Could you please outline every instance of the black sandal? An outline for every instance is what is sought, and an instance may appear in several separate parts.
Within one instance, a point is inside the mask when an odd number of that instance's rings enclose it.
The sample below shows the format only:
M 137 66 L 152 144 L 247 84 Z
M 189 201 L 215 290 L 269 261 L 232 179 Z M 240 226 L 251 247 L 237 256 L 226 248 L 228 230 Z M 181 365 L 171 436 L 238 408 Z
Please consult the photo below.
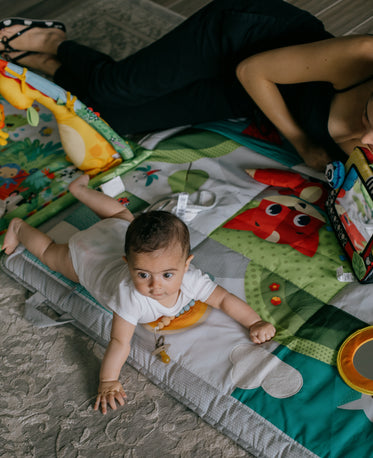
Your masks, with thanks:
M 62 22 L 49 20 L 35 20 L 24 18 L 8 18 L 0 21 L 0 30 L 14 25 L 23 25 L 26 27 L 10 37 L 2 37 L 1 42 L 4 46 L 3 52 L 15 52 L 20 51 L 13 48 L 9 43 L 21 35 L 33 28 L 55 28 L 63 31 L 64 32 L 66 31 L 66 27 Z M 17 57 L 17 59 L 21 57 Z

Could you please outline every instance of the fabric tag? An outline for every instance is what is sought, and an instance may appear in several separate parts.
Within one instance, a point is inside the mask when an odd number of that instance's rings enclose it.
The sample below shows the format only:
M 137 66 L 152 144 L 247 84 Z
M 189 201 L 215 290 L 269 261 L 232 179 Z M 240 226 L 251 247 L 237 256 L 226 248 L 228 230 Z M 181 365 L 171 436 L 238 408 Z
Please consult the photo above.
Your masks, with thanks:
M 185 192 L 181 192 L 178 197 L 177 205 L 176 210 L 176 215 L 180 218 L 182 219 L 186 211 L 188 202 L 189 194 Z
M 103 184 L 99 186 L 103 193 L 111 197 L 114 197 L 121 193 L 125 191 L 125 187 L 122 180 L 121 180 L 120 176 L 118 176 L 114 178 Z
M 339 266 L 341 267 L 338 267 L 336 272 L 338 281 L 343 282 L 354 282 L 355 280 L 353 273 L 348 272 L 344 272 L 343 267 L 344 266 Z

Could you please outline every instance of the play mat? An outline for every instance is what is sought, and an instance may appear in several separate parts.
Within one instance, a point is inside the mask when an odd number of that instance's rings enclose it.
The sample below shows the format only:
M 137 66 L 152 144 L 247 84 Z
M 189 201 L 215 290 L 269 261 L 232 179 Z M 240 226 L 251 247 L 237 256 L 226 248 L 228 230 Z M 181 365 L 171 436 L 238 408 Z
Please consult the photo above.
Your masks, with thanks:
M 122 139 L 105 127 L 106 137 L 95 133 L 96 143 L 86 148 L 85 157 L 71 158 L 71 148 L 83 142 L 65 134 L 75 127 L 64 127 L 65 114 L 59 120 L 56 108 L 65 107 L 73 117 L 77 114 L 89 126 L 89 118 L 103 122 L 90 108 L 69 103 L 72 96 L 48 83 L 49 91 L 60 91 L 51 106 L 32 94 L 27 106 L 16 109 L 14 100 L 8 100 L 3 88 L 3 136 L 5 140 L 0 152 L 0 196 L 2 207 L 0 223 L 3 234 L 12 216 L 20 216 L 36 226 L 53 218 L 52 236 L 60 242 L 74 231 L 84 229 L 97 219 L 84 205 L 76 204 L 67 191 L 68 183 L 85 169 L 94 175 L 93 186 L 99 186 L 119 176 L 124 188 L 115 196 L 135 213 L 163 201 L 172 207 L 178 194 L 186 191 L 195 207 L 188 221 L 196 265 L 214 277 L 218 283 L 250 303 L 262 317 L 276 325 L 277 333 L 272 342 L 258 346 L 250 342 L 246 330 L 222 313 L 200 304 L 193 304 L 171 329 L 163 328 L 170 362 L 165 365 L 154 352 L 154 334 L 151 326 L 138 326 L 133 340 L 129 363 L 212 425 L 229 436 L 245 449 L 257 456 L 314 457 L 371 457 L 373 452 L 373 397 L 354 390 L 341 378 L 336 367 L 338 350 L 349 336 L 373 323 L 372 286 L 344 281 L 352 269 L 335 237 L 324 208 L 327 191 L 324 183 L 315 179 L 274 131 L 266 132 L 244 120 L 202 125 L 161 141 L 152 151 Z M 45 326 L 57 324 L 39 311 L 38 306 L 45 302 L 61 315 L 59 322 L 71 322 L 105 346 L 109 340 L 111 314 L 80 286 L 49 270 L 20 246 L 13 255 L 0 257 L 3 269 L 34 293 L 26 303 L 25 316 L 36 325 Z M 17 83 L 23 95 L 26 86 L 38 92 L 34 81 Z M 1 76 L 14 82 L 18 77 L 8 73 L 3 64 Z M 11 66 L 12 72 L 23 74 L 17 66 Z M 106 157 L 99 162 L 103 149 Z M 121 146 L 113 152 L 111 145 Z

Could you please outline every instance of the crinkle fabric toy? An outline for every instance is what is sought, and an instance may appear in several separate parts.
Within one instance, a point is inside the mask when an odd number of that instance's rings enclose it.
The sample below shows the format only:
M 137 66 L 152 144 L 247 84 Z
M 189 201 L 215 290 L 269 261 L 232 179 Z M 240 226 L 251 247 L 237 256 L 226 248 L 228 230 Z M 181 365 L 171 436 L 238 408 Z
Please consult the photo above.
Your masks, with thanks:
M 92 176 L 115 166 L 124 160 L 133 158 L 133 152 L 127 141 L 119 136 L 91 109 L 87 107 L 71 94 L 52 82 L 26 69 L 0 59 L 0 93 L 10 104 L 19 109 L 27 111 L 29 124 L 38 125 L 38 113 L 31 107 L 35 101 L 46 107 L 52 112 L 56 119 L 62 144 L 68 158 L 75 166 Z M 6 143 L 6 134 L 0 131 L 0 144 Z M 1 130 L 1 121 L 4 117 L 3 112 L 0 121 Z

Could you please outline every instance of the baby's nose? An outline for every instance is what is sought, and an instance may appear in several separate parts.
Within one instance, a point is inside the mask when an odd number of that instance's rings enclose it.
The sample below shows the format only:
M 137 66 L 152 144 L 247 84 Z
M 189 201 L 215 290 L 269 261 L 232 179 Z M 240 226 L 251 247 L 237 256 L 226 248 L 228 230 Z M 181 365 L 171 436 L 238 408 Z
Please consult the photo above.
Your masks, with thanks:
M 150 286 L 154 289 L 155 289 L 161 285 L 161 280 L 157 277 L 152 277 L 150 282 Z

